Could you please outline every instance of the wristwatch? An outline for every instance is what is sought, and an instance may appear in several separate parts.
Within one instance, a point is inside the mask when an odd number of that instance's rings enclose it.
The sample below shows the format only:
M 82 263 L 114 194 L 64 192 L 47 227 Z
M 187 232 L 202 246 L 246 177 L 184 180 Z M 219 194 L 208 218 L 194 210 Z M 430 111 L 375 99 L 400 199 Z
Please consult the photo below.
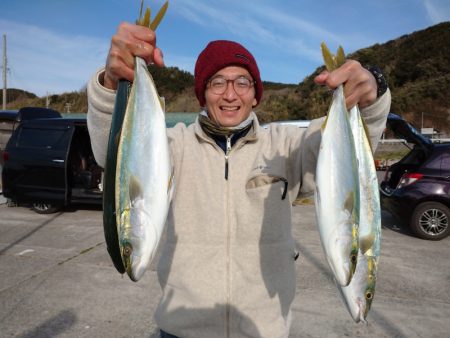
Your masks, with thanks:
M 388 85 L 386 80 L 381 70 L 378 66 L 372 66 L 366 68 L 374 77 L 377 83 L 377 98 L 381 97 L 387 90 L 388 89 Z

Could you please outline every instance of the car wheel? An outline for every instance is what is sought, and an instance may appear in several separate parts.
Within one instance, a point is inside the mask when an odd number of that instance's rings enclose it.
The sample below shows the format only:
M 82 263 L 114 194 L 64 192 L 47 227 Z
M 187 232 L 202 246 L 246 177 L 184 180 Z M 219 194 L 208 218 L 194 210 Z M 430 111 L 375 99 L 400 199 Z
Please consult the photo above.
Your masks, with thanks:
M 411 223 L 411 229 L 420 238 L 431 240 L 440 240 L 448 236 L 450 232 L 449 221 L 450 223 L 450 211 L 448 207 L 438 202 L 425 202 L 416 207 L 412 216 Z
M 36 202 L 32 204 L 32 210 L 40 214 L 49 214 L 54 213 L 60 210 L 62 206 L 60 205 L 56 205 L 51 203 L 45 202 Z

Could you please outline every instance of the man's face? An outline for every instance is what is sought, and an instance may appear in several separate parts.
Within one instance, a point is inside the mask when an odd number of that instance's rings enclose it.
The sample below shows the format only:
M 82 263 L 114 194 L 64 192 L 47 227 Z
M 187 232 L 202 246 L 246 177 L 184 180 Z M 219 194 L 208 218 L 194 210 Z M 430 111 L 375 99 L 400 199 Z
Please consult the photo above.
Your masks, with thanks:
M 255 88 L 253 84 L 253 80 L 247 69 L 239 66 L 229 66 L 220 70 L 210 78 L 205 91 L 206 106 L 210 119 L 223 127 L 235 127 L 248 118 L 253 108 L 257 103 L 255 96 Z M 225 90 L 222 94 L 217 94 L 218 90 L 214 88 L 214 79 L 219 79 L 218 86 L 220 87 L 220 80 L 225 81 Z M 245 79 L 250 80 L 251 86 L 246 92 L 245 88 Z M 227 80 L 236 80 L 233 85 L 233 81 L 226 81 Z M 235 79 L 241 79 L 241 81 Z

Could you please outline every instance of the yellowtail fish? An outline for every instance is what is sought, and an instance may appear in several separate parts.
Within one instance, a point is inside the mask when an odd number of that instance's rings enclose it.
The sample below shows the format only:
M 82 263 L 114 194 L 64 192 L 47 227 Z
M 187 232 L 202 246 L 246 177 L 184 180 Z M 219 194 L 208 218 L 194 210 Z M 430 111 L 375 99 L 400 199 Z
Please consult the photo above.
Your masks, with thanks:
M 338 284 L 346 287 L 350 282 L 356 267 L 358 250 L 359 196 L 359 186 L 355 147 L 348 114 L 346 107 L 343 86 L 341 85 L 334 91 L 331 105 L 326 119 L 322 129 L 322 136 L 317 163 L 315 201 L 317 221 L 321 243 L 328 263 Z M 322 43 L 322 50 L 327 68 L 330 72 L 344 63 L 344 55 L 341 47 L 336 57 L 331 54 L 326 46 Z
M 131 87 L 118 143 L 116 166 L 115 189 L 114 199 L 115 203 L 115 213 L 119 251 L 124 269 L 132 281 L 138 281 L 143 275 L 155 255 L 164 227 L 170 205 L 174 185 L 173 170 L 166 130 L 164 108 L 151 75 L 148 70 L 146 62 L 142 58 L 136 57 L 135 62 L 134 81 Z M 148 7 L 142 19 L 142 4 L 140 17 L 137 23 L 155 30 L 162 18 L 167 8 L 167 1 L 151 23 L 150 16 L 150 11 Z
M 105 239 L 108 252 L 116 269 L 122 274 L 126 271 L 123 262 L 119 242 L 118 229 L 116 219 L 116 199 L 115 195 L 116 187 L 116 174 L 118 145 L 124 117 L 130 92 L 131 82 L 124 80 L 120 80 L 118 86 L 115 103 L 114 110 L 112 114 L 112 118 L 107 151 L 107 156 L 105 168 L 103 202 L 103 223 Z M 154 20 L 150 23 L 150 10 L 148 7 L 143 18 L 142 14 L 143 2 L 142 0 L 139 18 L 136 23 L 148 27 L 154 31 L 161 21 L 168 7 L 168 2 L 165 3 L 156 16 Z
M 378 263 L 379 257 L 371 247 L 364 255 L 360 250 L 358 254 L 358 261 L 355 272 L 349 285 L 345 287 L 337 285 L 347 309 L 355 322 L 365 321 L 374 298 Z
M 377 176 L 372 153 L 373 153 L 359 109 L 356 105 L 350 111 L 350 120 L 355 143 L 359 172 L 360 198 L 359 237 L 359 250 L 356 269 L 351 281 L 349 285 L 345 287 L 338 286 L 345 304 L 348 310 L 355 322 L 365 321 L 374 297 L 377 274 L 377 267 L 380 254 L 381 240 L 381 212 Z
M 136 57 L 135 76 L 123 123 L 118 152 L 116 175 L 116 212 L 120 250 L 125 269 L 131 279 L 135 281 L 140 279 L 154 256 L 163 231 L 170 204 L 173 187 L 173 170 L 166 131 L 165 116 L 163 108 L 152 78 L 143 59 Z
M 359 235 L 359 246 L 363 254 L 371 248 L 375 239 L 381 232 L 381 212 L 378 181 L 377 174 L 373 157 L 373 151 L 367 133 L 367 129 L 361 116 L 358 106 L 354 106 L 350 111 L 350 120 L 355 146 L 356 154 L 358 165 L 358 172 L 360 196 L 360 200 Z

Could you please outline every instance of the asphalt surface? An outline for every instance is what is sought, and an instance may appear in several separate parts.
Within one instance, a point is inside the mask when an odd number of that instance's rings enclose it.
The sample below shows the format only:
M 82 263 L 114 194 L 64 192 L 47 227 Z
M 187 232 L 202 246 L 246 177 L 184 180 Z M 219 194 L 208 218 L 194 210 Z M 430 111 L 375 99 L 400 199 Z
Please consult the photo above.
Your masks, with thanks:
M 102 214 L 100 210 L 86 207 L 69 209 L 64 212 L 50 215 L 40 215 L 22 207 L 10 207 L 0 204 L 0 337 L 160 337 L 153 319 L 153 313 L 160 295 L 155 270 L 148 271 L 140 282 L 135 283 L 116 272 L 106 251 L 102 225 Z M 293 207 L 294 235 L 301 253 L 297 266 L 297 295 L 293 305 L 293 324 L 290 337 L 450 337 L 450 237 L 440 242 L 425 241 L 412 237 L 406 229 L 400 226 L 387 214 L 383 212 L 382 251 L 374 302 L 366 323 L 354 323 L 343 304 L 333 283 L 320 246 L 313 205 L 302 205 Z

